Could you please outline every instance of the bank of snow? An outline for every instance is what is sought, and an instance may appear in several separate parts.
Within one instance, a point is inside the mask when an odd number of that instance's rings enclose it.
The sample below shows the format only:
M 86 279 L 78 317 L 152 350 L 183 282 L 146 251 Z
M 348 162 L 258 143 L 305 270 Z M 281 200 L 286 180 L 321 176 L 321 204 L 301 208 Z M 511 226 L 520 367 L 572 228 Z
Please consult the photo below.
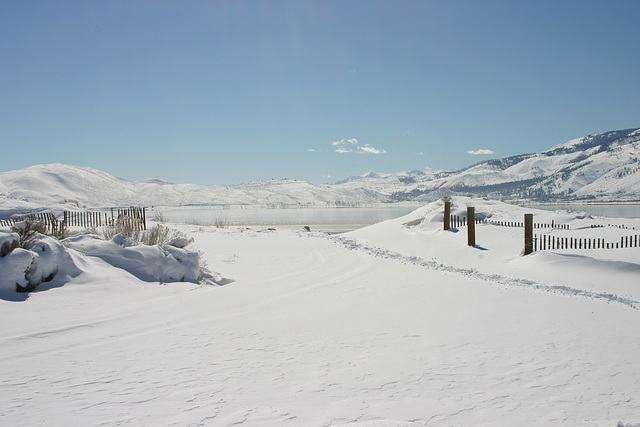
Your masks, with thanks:
M 467 227 L 453 228 L 448 231 L 443 231 L 443 203 L 438 202 L 429 204 L 403 217 L 381 223 L 349 233 L 347 238 L 340 240 L 349 246 L 349 238 L 355 238 L 361 247 L 366 242 L 371 253 L 375 255 L 378 247 L 382 248 L 379 252 L 385 256 L 404 258 L 417 257 L 421 262 L 429 261 L 445 265 L 459 273 L 507 283 L 512 286 L 569 287 L 573 289 L 625 298 L 631 301 L 640 301 L 640 287 L 637 282 L 640 277 L 640 247 L 621 249 L 570 249 L 538 251 L 528 256 L 523 256 L 524 246 L 524 231 L 522 227 L 499 226 L 495 223 L 523 223 L 525 213 L 534 213 L 534 223 L 546 227 L 555 224 L 557 228 L 535 228 L 534 233 L 540 243 L 541 236 L 552 236 L 556 238 L 601 239 L 610 244 L 620 243 L 621 237 L 640 237 L 640 219 L 616 219 L 595 217 L 586 213 L 578 213 L 559 210 L 554 212 L 538 210 L 511 205 L 497 201 L 461 197 L 453 200 L 452 214 L 465 219 L 468 206 L 475 207 L 476 219 L 487 219 L 487 223 L 476 225 L 476 247 L 468 246 Z
M 640 400 L 636 392 L 640 377 L 640 311 L 636 309 L 639 249 L 581 252 L 547 251 L 523 258 L 521 229 L 478 226 L 478 248 L 466 247 L 465 230 L 441 231 L 441 204 L 435 203 L 404 217 L 340 236 L 304 232 L 237 229 L 174 225 L 195 239 L 193 245 L 230 283 L 219 288 L 188 283 L 152 284 L 95 258 L 64 286 L 33 294 L 23 303 L 0 301 L 0 421 L 7 425 L 255 425 L 322 426 L 348 424 L 373 426 L 441 425 L 593 425 L 640 424 Z M 520 218 L 522 212 L 516 207 L 487 201 L 455 199 L 460 212 L 470 203 L 487 216 Z M 595 220 L 559 213 L 578 231 L 580 221 Z M 607 293 L 619 295 L 625 300 L 602 297 Z M 535 212 L 540 220 L 551 213 Z
M 115 270 L 122 270 L 145 282 L 189 282 L 198 283 L 201 276 L 198 253 L 169 244 L 148 246 L 134 242 L 131 238 L 119 234 L 109 241 L 89 232 L 79 233 L 60 242 L 50 236 L 36 235 L 21 245 L 17 233 L 0 230 L 0 299 L 11 300 L 19 300 L 25 297 L 17 294 L 36 290 L 41 291 L 61 286 L 71 281 L 82 273 L 91 269 L 96 259 L 104 261 Z

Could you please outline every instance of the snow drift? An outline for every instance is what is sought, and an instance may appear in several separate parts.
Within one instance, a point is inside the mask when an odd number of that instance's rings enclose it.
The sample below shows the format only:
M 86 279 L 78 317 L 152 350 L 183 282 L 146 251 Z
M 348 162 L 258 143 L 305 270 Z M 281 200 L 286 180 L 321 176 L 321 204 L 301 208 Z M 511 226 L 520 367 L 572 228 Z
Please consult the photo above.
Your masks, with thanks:
M 476 248 L 467 246 L 464 230 L 442 231 L 442 203 L 436 201 L 402 217 L 342 235 L 262 229 L 228 228 L 173 224 L 193 241 L 192 247 L 234 283 L 219 288 L 180 281 L 157 287 L 108 262 L 121 263 L 143 278 L 137 259 L 158 259 L 159 250 L 137 253 L 127 240 L 101 241 L 90 235 L 79 235 L 66 250 L 81 273 L 48 292 L 34 292 L 25 302 L 0 301 L 0 420 L 7 425 L 76 425 L 335 426 L 343 424 L 392 427 L 412 425 L 640 425 L 640 345 L 637 338 L 640 324 L 639 249 L 548 250 L 522 257 L 522 229 L 478 223 Z M 586 235 L 598 232 L 611 239 L 640 227 L 640 220 L 614 220 L 567 212 L 535 211 L 489 200 L 454 198 L 454 213 L 463 213 L 468 204 L 493 221 L 518 221 L 526 211 L 540 224 L 554 220 L 571 225 L 569 229 L 543 229 L 541 233 Z M 606 226 L 613 222 L 627 229 Z
M 30 239 L 24 244 L 24 248 L 19 247 L 18 234 L 0 231 L 0 299 L 13 300 L 17 298 L 15 292 L 27 292 L 61 286 L 87 269 L 87 257 L 100 259 L 115 268 L 124 270 L 144 282 L 188 282 L 197 283 L 202 279 L 198 253 L 169 244 L 149 246 L 136 243 L 130 238 L 120 234 L 107 241 L 90 232 L 79 233 L 60 242 L 48 236 L 38 235 Z M 183 244 L 182 238 L 173 244 Z M 204 281 L 216 278 L 207 276 Z M 46 283 L 46 287 L 39 286 Z
M 112 266 L 123 269 L 141 280 L 148 282 L 189 282 L 198 283 L 199 270 L 198 257 L 197 253 L 173 246 L 169 244 L 149 246 L 138 244 L 131 239 L 121 234 L 116 235 L 112 240 L 106 241 L 91 233 L 84 233 L 65 239 L 64 245 L 85 255 L 102 259 Z
M 15 292 L 28 292 L 33 290 L 41 284 L 46 283 L 48 288 L 61 286 L 72 278 L 77 276 L 82 272 L 73 257 L 65 247 L 55 239 L 42 235 L 36 236 L 25 243 L 24 248 L 19 247 L 19 236 L 15 233 L 8 233 L 0 230 L 0 241 L 2 248 L 0 255 L 0 299 L 16 299 Z

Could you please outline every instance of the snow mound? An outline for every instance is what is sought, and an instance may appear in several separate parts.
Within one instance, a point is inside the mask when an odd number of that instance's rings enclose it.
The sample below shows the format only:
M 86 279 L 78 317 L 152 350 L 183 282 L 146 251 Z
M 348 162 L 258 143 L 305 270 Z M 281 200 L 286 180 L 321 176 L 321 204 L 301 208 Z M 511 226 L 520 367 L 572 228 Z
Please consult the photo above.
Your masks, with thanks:
M 19 301 L 18 294 L 62 286 L 72 278 L 88 272 L 91 268 L 87 258 L 97 258 L 118 269 L 123 270 L 145 282 L 180 282 L 203 283 L 212 285 L 221 283 L 222 279 L 218 274 L 200 268 L 199 254 L 183 248 L 190 242 L 183 239 L 174 239 L 170 244 L 150 246 L 140 244 L 121 234 L 116 235 L 112 240 L 106 241 L 94 234 L 87 232 L 70 237 L 60 242 L 53 238 L 39 234 L 20 247 L 18 234 L 0 230 L 0 299 Z
M 88 256 L 100 258 L 113 266 L 127 271 L 142 281 L 151 282 L 189 282 L 198 283 L 199 268 L 198 259 L 198 254 L 184 249 L 169 245 L 161 245 L 149 246 L 138 244 L 130 238 L 120 234 L 116 235 L 112 240 L 106 241 L 94 234 L 88 232 L 65 239 L 65 245 Z
M 0 258 L 0 299 L 15 299 L 15 292 L 27 292 L 33 290 L 43 283 L 47 283 L 49 287 L 61 286 L 70 278 L 78 276 L 81 272 L 68 251 L 59 241 L 47 236 L 39 235 L 27 242 L 24 248 L 18 247 L 18 235 L 13 233 L 0 232 L 0 240 L 3 248 L 9 247 L 15 248 Z

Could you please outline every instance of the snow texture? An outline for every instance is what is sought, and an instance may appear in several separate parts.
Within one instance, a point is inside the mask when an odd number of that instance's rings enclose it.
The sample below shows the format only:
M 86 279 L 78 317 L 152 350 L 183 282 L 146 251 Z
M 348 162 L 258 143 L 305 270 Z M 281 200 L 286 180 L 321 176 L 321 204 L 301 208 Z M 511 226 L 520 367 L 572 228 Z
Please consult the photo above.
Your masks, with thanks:
M 89 256 L 99 258 L 113 266 L 127 271 L 143 281 L 152 282 L 189 282 L 198 283 L 199 270 L 197 253 L 169 245 L 160 245 L 148 246 L 136 243 L 132 239 L 121 234 L 116 235 L 111 241 L 105 241 L 93 234 L 86 233 L 65 239 L 65 245 L 70 248 Z
M 194 240 L 192 247 L 227 279 L 225 286 L 202 286 L 192 282 L 154 283 L 142 260 L 164 255 L 163 249 L 144 250 L 121 237 L 107 243 L 85 233 L 71 240 L 67 253 L 79 274 L 65 274 L 64 286 L 40 288 L 21 301 L 0 299 L 0 423 L 4 425 L 39 425 L 324 426 L 387 427 L 437 425 L 640 425 L 640 377 L 639 306 L 640 248 L 542 251 L 522 256 L 522 228 L 477 224 L 477 247 L 467 247 L 465 229 L 442 230 L 442 202 L 434 202 L 403 217 L 340 235 L 284 230 L 229 228 L 171 224 Z M 640 220 L 622 220 L 629 228 L 608 227 L 590 228 L 613 220 L 572 213 L 536 211 L 489 200 L 454 198 L 454 213 L 462 215 L 468 205 L 492 221 L 520 221 L 524 212 L 533 213 L 536 223 L 567 223 L 570 229 L 543 229 L 549 235 L 600 233 L 609 240 L 640 229 Z M 21 270 L 39 250 L 35 245 L 30 250 L 16 249 L 0 260 L 1 278 L 14 257 Z M 53 264 L 44 262 L 41 275 L 51 270 Z
M 39 235 L 26 242 L 23 248 L 15 248 L 3 257 L 0 257 L 0 299 L 16 299 L 16 289 L 28 290 L 36 287 L 43 283 L 49 288 L 62 285 L 71 278 L 79 275 L 81 271 L 77 266 L 65 247 L 56 240 L 47 236 Z M 0 231 L 0 241 L 7 241 L 11 239 L 16 242 L 17 234 Z

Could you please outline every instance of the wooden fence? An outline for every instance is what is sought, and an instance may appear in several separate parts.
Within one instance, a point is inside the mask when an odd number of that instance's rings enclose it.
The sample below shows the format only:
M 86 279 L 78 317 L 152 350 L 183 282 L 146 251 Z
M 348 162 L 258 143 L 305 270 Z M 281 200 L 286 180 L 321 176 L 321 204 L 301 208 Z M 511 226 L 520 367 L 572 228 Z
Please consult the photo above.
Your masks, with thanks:
M 131 207 L 129 208 L 112 208 L 108 211 L 104 212 L 77 212 L 65 211 L 63 220 L 67 226 L 75 226 L 89 228 L 93 227 L 114 226 L 119 218 L 126 217 L 132 219 L 132 224 L 139 224 L 140 228 L 146 231 L 146 208 Z
M 638 235 L 628 236 L 622 236 L 618 242 L 605 242 L 605 238 L 581 238 L 565 237 L 545 235 L 541 235 L 534 238 L 534 251 L 541 250 L 568 249 L 609 249 L 630 248 L 639 246 L 640 238 Z
M 131 224 L 134 228 L 139 227 L 143 230 L 146 230 L 146 208 L 132 207 L 128 208 L 110 208 L 109 211 L 97 212 L 85 212 L 63 211 L 63 221 L 59 221 L 52 213 L 33 213 L 14 218 L 6 219 L 0 219 L 0 226 L 13 226 L 17 223 L 27 220 L 38 221 L 45 225 L 47 232 L 54 235 L 62 224 L 66 227 L 74 226 L 87 228 L 107 226 L 114 226 L 119 218 L 127 218 L 131 220 Z
M 524 222 L 512 221 L 498 221 L 487 219 L 475 219 L 475 210 L 472 206 L 467 208 L 467 217 L 462 217 L 450 214 L 450 202 L 445 202 L 444 231 L 453 228 L 468 226 L 469 217 L 472 226 L 468 227 L 468 244 L 475 247 L 475 224 L 490 224 L 495 226 L 524 228 L 525 255 L 534 251 L 562 249 L 607 249 L 634 248 L 640 247 L 640 235 L 621 236 L 619 241 L 606 242 L 604 238 L 581 238 L 547 235 L 549 234 L 533 235 L 533 229 L 553 229 L 570 230 L 569 224 L 558 224 L 553 221 L 549 224 L 533 223 L 533 214 L 524 214 Z M 591 228 L 615 227 L 621 229 L 630 229 L 623 225 L 592 225 Z
M 11 227 L 20 222 L 28 220 L 40 222 L 45 226 L 46 230 L 49 234 L 56 234 L 59 229 L 59 222 L 53 214 L 49 213 L 32 213 L 20 217 L 5 219 L 0 219 L 0 226 Z
M 467 218 L 465 217 L 461 217 L 457 215 L 451 215 L 450 218 L 450 226 L 454 228 L 463 227 L 467 225 Z M 486 220 L 474 219 L 475 224 L 486 223 Z
M 524 228 L 524 222 L 508 221 L 498 221 L 487 219 L 475 219 L 475 224 L 490 224 L 495 226 L 510 227 L 517 227 Z M 558 224 L 552 221 L 553 222 L 545 224 L 543 223 L 534 223 L 534 228 L 539 229 L 569 229 L 569 224 Z M 450 225 L 455 228 L 459 227 L 463 227 L 467 225 L 467 218 L 456 215 L 450 215 Z
M 534 223 L 533 226 L 536 229 L 564 229 L 568 230 L 570 228 L 568 224 L 558 224 L 553 221 L 550 223 Z M 517 222 L 501 221 L 487 220 L 488 223 L 496 226 L 511 227 L 517 227 L 524 228 L 524 222 Z

